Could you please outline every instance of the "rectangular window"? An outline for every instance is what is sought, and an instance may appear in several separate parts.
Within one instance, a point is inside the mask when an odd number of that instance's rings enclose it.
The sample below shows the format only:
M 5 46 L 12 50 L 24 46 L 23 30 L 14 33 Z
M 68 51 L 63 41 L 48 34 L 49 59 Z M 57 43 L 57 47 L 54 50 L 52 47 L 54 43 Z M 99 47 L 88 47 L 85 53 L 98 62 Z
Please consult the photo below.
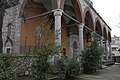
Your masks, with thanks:
M 6 53 L 11 53 L 11 48 L 6 48 Z

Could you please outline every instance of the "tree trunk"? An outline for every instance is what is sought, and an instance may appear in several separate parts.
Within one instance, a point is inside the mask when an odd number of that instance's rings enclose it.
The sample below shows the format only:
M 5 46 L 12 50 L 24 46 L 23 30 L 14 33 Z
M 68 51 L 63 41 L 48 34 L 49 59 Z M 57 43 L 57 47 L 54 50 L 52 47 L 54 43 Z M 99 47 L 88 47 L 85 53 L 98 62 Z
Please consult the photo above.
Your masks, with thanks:
M 0 52 L 1 54 L 3 50 L 3 46 L 2 35 L 2 30 L 3 24 L 3 20 L 5 9 L 5 0 L 0 0 Z

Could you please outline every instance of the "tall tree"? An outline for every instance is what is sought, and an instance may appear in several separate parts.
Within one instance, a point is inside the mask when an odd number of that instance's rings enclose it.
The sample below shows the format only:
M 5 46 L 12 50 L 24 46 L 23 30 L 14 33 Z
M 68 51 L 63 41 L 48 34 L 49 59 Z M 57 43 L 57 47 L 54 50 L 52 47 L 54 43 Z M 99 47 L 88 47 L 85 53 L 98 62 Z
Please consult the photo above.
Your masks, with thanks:
M 6 2 L 5 0 L 0 0 L 0 53 L 2 53 L 3 47 L 2 34 L 3 21 L 4 14 L 5 10 L 5 6 Z

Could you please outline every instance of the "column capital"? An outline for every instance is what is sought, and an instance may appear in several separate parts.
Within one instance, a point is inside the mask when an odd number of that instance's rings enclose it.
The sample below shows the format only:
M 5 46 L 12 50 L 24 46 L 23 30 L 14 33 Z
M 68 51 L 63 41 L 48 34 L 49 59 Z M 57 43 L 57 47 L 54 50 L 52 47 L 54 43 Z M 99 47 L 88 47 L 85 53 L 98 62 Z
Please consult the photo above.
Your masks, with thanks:
M 84 23 L 80 23 L 80 25 L 84 26 Z
M 82 23 L 78 24 L 78 28 L 81 29 L 85 28 L 84 27 L 84 25 L 85 24 Z
M 54 16 L 62 16 L 62 13 L 63 11 L 59 9 L 55 11 L 54 12 Z

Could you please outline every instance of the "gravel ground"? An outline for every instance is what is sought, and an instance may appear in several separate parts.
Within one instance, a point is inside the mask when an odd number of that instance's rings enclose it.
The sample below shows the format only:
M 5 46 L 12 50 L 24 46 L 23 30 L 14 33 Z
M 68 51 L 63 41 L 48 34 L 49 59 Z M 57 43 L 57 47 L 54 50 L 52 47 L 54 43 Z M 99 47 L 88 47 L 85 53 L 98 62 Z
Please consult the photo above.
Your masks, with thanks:
M 97 73 L 90 75 L 83 74 L 79 76 L 79 80 L 120 80 L 120 64 L 115 64 L 117 65 L 112 65 L 112 66 L 105 68 L 107 69 L 99 70 Z

